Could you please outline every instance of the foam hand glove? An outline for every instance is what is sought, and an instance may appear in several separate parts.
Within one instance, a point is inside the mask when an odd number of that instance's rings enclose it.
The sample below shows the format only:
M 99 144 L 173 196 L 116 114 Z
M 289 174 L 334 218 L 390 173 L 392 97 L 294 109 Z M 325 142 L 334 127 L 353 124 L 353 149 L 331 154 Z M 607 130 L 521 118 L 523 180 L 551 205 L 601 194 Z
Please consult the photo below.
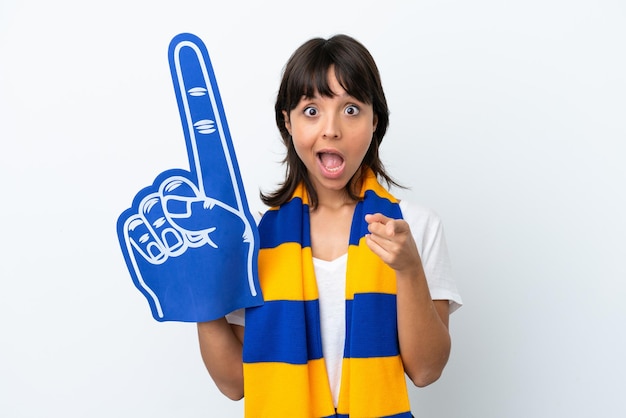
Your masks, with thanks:
M 154 318 L 159 321 L 176 321 L 199 322 L 219 318 L 236 309 L 260 305 L 263 301 L 259 289 L 257 272 L 258 234 L 254 220 L 249 211 L 242 182 L 216 81 L 206 48 L 200 39 L 190 34 L 180 34 L 171 41 L 169 48 L 169 61 L 190 163 L 190 171 L 175 169 L 165 171 L 157 177 L 154 183 L 137 194 L 131 207 L 122 213 L 117 224 L 119 242 L 134 283 L 147 299 Z

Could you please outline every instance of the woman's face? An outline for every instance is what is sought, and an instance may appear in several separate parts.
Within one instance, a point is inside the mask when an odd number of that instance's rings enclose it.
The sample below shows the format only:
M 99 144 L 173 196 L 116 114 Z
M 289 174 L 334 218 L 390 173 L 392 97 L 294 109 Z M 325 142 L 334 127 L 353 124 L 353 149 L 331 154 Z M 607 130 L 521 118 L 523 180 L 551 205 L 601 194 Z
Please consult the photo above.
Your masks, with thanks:
M 345 193 L 345 186 L 359 169 L 371 143 L 377 121 L 371 105 L 362 102 L 349 95 L 341 86 L 335 76 L 334 67 L 328 70 L 328 83 L 334 95 L 326 98 L 317 93 L 311 98 L 303 97 L 295 108 L 288 113 L 284 110 L 285 126 L 292 137 L 296 152 L 306 167 L 310 178 L 318 194 L 321 204 L 325 196 L 330 196 L 334 193 Z

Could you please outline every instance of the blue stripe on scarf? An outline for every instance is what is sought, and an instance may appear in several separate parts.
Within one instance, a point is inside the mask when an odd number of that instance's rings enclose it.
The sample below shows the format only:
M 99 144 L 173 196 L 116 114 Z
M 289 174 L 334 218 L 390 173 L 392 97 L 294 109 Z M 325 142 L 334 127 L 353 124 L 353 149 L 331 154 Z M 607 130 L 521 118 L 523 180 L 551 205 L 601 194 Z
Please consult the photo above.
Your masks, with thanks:
M 260 234 L 260 248 L 274 248 L 285 242 L 292 242 L 300 244 L 303 247 L 311 247 L 309 231 L 310 225 L 308 216 L 302 217 L 303 210 L 309 211 L 308 205 L 303 205 L 301 198 L 294 198 L 282 206 L 280 211 L 276 210 L 270 210 L 266 212 L 258 228 L 263 230 L 263 234 Z M 308 233 L 304 234 L 299 230 L 292 225 L 298 225 L 302 223 L 302 229 Z M 299 242 L 303 236 L 304 242 Z
M 399 354 L 399 350 L 397 336 L 396 295 L 377 293 L 363 293 L 354 295 L 355 299 L 346 301 L 346 323 L 347 329 L 346 333 L 345 358 L 363 358 L 395 356 Z M 359 323 L 353 325 L 353 308 L 358 304 L 360 310 Z
M 364 218 L 366 214 L 363 209 L 363 201 L 360 201 L 355 209 L 349 242 L 350 245 L 359 245 L 360 240 L 368 231 L 368 225 Z M 398 204 L 382 198 L 373 198 L 368 201 L 368 214 L 381 213 L 386 214 L 386 216 L 396 219 L 402 219 L 402 214 Z M 364 195 L 366 199 L 370 195 L 377 196 L 375 192 L 371 190 L 367 190 Z
M 265 214 L 259 227 L 266 231 L 270 230 L 274 232 L 261 234 L 260 238 L 260 248 L 274 248 L 283 243 L 288 242 L 300 243 L 300 239 L 304 238 L 305 242 L 301 243 L 302 247 L 310 247 L 310 238 L 309 234 L 304 234 L 297 229 L 288 227 L 291 225 L 296 225 L 304 220 L 303 229 L 308 231 L 310 227 L 309 222 L 309 216 L 302 217 L 302 210 L 309 210 L 308 205 L 303 205 L 301 198 L 294 198 L 282 206 L 280 211 L 270 210 Z M 353 222 L 355 223 L 351 229 L 351 234 L 349 240 L 349 245 L 358 245 L 359 241 L 367 231 L 367 224 L 364 218 L 363 205 L 360 201 L 354 213 L 360 216 L 353 216 Z M 373 213 L 384 213 L 389 217 L 397 219 L 403 218 L 398 204 L 385 199 L 372 199 L 368 212 Z M 375 195 L 375 191 L 367 190 L 365 196 L 371 193 Z
M 309 339 L 316 334 L 312 331 L 319 325 L 319 301 L 280 301 L 267 301 L 264 309 L 251 308 L 246 311 L 247 318 L 254 316 L 260 320 L 269 320 L 269 318 L 284 318 L 289 327 L 274 327 L 265 331 L 263 335 L 255 335 L 259 331 L 248 326 L 246 333 L 249 340 L 254 342 L 247 354 L 246 362 L 284 362 L 292 364 L 305 364 L 310 360 L 322 358 L 321 343 L 305 339 L 301 334 L 293 333 L 291 326 L 306 324 L 309 328 L 308 335 Z M 347 325 L 345 358 L 365 358 L 394 356 L 399 354 L 396 330 L 396 295 L 373 293 L 355 295 L 355 300 L 346 301 L 346 317 Z M 352 328 L 352 315 L 354 304 L 359 304 L 362 314 L 357 327 Z
M 262 329 L 255 327 L 246 327 L 245 336 L 248 346 L 246 350 L 246 362 L 250 363 L 259 362 L 283 362 L 293 364 L 305 364 L 310 360 L 320 359 L 323 355 L 320 341 L 314 341 L 312 337 L 317 334 L 313 329 L 319 329 L 319 300 L 305 301 L 292 301 L 280 300 L 265 302 L 263 309 L 255 308 L 248 308 L 246 312 L 246 323 L 250 320 L 263 321 L 262 323 L 273 323 L 277 317 L 282 319 L 281 325 Z M 292 331 L 303 324 L 309 328 L 305 334 Z

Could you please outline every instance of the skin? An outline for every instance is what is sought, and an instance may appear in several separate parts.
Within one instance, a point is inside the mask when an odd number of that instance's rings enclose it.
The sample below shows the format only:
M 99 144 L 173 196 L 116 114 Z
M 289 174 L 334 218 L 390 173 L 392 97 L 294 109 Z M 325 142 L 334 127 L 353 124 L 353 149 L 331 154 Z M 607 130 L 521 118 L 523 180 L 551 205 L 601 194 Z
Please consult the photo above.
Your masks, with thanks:
M 361 168 L 362 161 L 370 144 L 377 122 L 371 105 L 359 101 L 347 94 L 338 82 L 331 67 L 328 74 L 330 87 L 335 94 L 331 97 L 315 96 L 311 98 L 303 97 L 297 107 L 285 115 L 285 126 L 292 136 L 297 154 L 304 163 L 318 194 L 318 207 L 310 212 L 312 252 L 314 257 L 325 260 L 333 260 L 347 252 L 351 222 L 356 204 L 345 192 L 345 186 Z M 398 328 L 400 351 L 406 373 L 416 386 L 426 386 L 439 378 L 448 360 L 451 344 L 448 328 L 449 304 L 447 300 L 432 301 L 419 254 L 408 224 L 403 220 L 394 220 L 379 214 L 369 214 L 365 218 L 370 227 L 366 242 L 370 249 L 396 271 L 397 289 Z M 242 357 L 243 327 L 229 324 L 223 319 L 197 324 L 202 358 L 209 373 L 222 393 L 234 400 L 243 398 L 243 372 Z M 320 157 L 324 153 L 333 155 L 332 164 Z M 359 184 L 353 184 L 357 191 Z

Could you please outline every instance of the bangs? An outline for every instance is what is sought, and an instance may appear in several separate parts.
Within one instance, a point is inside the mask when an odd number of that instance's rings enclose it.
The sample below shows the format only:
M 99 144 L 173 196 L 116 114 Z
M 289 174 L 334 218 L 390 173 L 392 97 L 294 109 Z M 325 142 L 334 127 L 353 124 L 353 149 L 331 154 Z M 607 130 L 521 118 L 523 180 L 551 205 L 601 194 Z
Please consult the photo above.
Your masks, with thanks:
M 299 68 L 293 68 L 292 75 L 289 81 L 287 91 L 295 93 L 288 98 L 287 107 L 291 110 L 297 106 L 302 97 L 311 98 L 318 94 L 325 97 L 332 97 L 337 94 L 331 90 L 328 81 L 328 73 L 334 66 L 335 77 L 343 89 L 351 96 L 362 102 L 369 104 L 373 104 L 373 98 L 370 92 L 376 91 L 376 86 L 366 66 L 361 65 L 351 54 L 347 54 L 343 51 L 335 51 L 332 44 L 327 44 L 313 51 L 308 60 L 302 60 L 307 64 Z

